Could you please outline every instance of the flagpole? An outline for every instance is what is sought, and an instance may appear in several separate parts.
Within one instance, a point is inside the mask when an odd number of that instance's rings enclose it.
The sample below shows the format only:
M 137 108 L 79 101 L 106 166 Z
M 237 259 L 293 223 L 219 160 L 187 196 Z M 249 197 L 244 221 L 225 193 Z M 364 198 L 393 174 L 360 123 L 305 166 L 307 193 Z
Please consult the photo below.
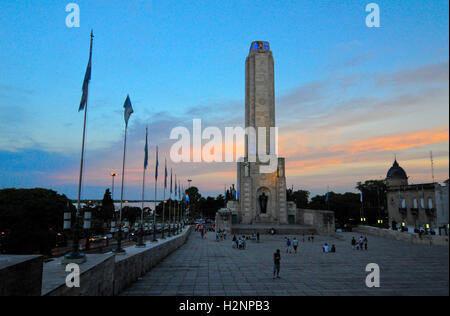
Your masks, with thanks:
M 113 252 L 116 254 L 125 254 L 125 250 L 122 247 L 122 219 L 123 197 L 124 184 L 125 170 L 126 151 L 127 137 L 127 125 L 126 123 L 125 128 L 124 144 L 123 155 L 123 159 L 122 180 L 121 190 L 120 205 L 119 220 L 118 222 L 119 226 L 117 242 L 117 247 Z
M 165 233 L 164 235 L 165 227 L 165 209 L 166 199 L 165 201 L 167 183 L 167 160 L 165 160 L 165 179 L 164 186 L 163 203 L 162 226 L 162 230 L 161 239 L 165 239 Z
M 153 238 L 152 242 L 157 242 L 158 240 L 156 238 L 156 209 L 157 203 L 156 199 L 157 187 L 157 179 L 155 179 L 154 197 L 155 205 L 154 209 L 153 230 Z
M 157 181 L 158 163 L 158 145 L 156 148 L 156 164 L 155 177 L 154 196 L 154 202 L 155 204 L 153 218 L 153 238 L 152 242 L 158 242 L 158 240 L 156 238 L 156 215 L 157 199 L 156 201 L 157 193 Z
M 93 39 L 94 38 L 93 31 L 91 31 L 90 50 L 88 66 L 86 72 L 83 84 L 83 94 L 82 99 L 80 105 L 80 110 L 84 108 L 84 118 L 82 140 L 82 146 L 80 164 L 79 182 L 78 187 L 77 207 L 74 226 L 73 232 L 73 236 L 72 251 L 63 258 L 63 263 L 76 263 L 80 264 L 86 262 L 86 256 L 80 252 L 79 247 L 80 220 L 81 206 L 81 199 L 82 181 L 84 161 L 85 145 L 86 127 L 87 117 L 88 95 L 88 86 L 91 76 L 92 57 Z
M 147 151 L 148 137 L 148 130 L 146 127 L 146 149 L 144 163 L 143 174 L 142 191 L 142 195 L 141 216 L 141 221 L 140 226 L 139 239 L 136 245 L 137 248 L 145 248 L 146 246 L 144 239 L 144 205 L 145 185 L 145 178 L 147 163 L 147 159 L 148 155 Z
M 81 196 L 82 182 L 84 161 L 85 143 L 86 126 L 87 116 L 87 105 L 88 107 L 87 96 L 86 94 L 86 99 L 83 128 L 82 145 L 80 164 L 80 168 L 78 188 L 77 207 L 74 227 L 73 234 L 73 238 L 72 251 L 65 258 L 64 262 L 79 263 L 79 264 L 83 263 L 87 261 L 85 254 L 81 253 L 79 249 L 80 222 L 81 204 Z
M 168 223 L 169 221 L 168 237 L 171 237 L 171 224 L 172 226 L 171 217 L 171 213 L 172 197 L 173 179 L 172 175 L 173 177 L 172 167 L 171 170 L 171 174 L 170 191 L 170 197 L 169 202 L 170 200 L 169 207 L 169 216 Z

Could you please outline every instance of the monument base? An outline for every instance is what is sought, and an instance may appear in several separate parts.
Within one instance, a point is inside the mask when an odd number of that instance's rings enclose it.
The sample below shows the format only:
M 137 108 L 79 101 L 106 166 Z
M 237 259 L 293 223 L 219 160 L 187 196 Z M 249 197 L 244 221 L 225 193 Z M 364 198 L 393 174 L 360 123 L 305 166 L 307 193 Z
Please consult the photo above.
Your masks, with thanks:
M 231 233 L 238 235 L 249 235 L 258 233 L 262 235 L 266 234 L 270 234 L 272 227 L 275 231 L 277 235 L 300 235 L 304 234 L 306 235 L 317 234 L 317 230 L 315 228 L 306 226 L 298 225 L 281 225 L 259 224 L 250 225 L 240 224 L 233 224 L 231 228 Z

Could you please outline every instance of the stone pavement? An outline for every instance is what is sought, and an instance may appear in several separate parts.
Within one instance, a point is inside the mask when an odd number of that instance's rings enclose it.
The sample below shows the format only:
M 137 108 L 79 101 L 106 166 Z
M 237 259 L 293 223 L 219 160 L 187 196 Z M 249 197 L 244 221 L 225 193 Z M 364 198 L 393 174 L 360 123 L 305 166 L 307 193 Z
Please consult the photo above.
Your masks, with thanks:
M 260 244 L 248 240 L 246 250 L 232 249 L 230 235 L 226 241 L 216 242 L 214 233 L 209 233 L 206 240 L 202 240 L 199 233 L 193 232 L 186 244 L 169 256 L 149 273 L 126 290 L 122 295 L 179 296 L 279 296 L 326 295 L 449 295 L 449 252 L 447 247 L 415 245 L 398 241 L 368 235 L 369 251 L 352 250 L 350 244 L 352 236 L 359 237 L 357 233 L 341 233 L 334 237 L 316 236 L 314 242 L 302 242 L 302 236 L 296 236 L 301 241 L 298 254 L 286 254 L 284 236 L 261 236 Z M 365 281 L 367 274 L 365 268 L 368 263 L 377 263 L 380 268 L 381 288 L 366 288 Z M 282 251 L 281 270 L 281 279 L 272 279 L 273 253 L 278 248 Z M 336 245 L 337 253 L 323 253 L 320 246 L 325 242 Z

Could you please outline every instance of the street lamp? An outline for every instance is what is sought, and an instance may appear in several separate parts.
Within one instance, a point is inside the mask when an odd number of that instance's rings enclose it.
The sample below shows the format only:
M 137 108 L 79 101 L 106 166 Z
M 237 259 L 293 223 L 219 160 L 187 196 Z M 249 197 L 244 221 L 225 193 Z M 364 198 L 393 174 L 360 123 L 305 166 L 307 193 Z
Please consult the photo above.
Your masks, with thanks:
M 115 177 L 119 175 L 116 173 L 111 173 L 112 181 L 112 195 L 111 193 L 113 202 L 114 204 L 114 185 Z

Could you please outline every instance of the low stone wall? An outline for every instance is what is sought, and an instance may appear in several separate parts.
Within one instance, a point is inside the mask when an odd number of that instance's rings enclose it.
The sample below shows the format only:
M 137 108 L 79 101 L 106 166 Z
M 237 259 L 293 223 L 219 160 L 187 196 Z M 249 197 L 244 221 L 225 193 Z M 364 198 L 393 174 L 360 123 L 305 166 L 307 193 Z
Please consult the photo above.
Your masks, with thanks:
M 261 235 L 269 234 L 273 227 L 278 235 L 299 235 L 306 234 L 304 235 L 312 234 L 316 234 L 318 233 L 316 229 L 312 227 L 308 227 L 297 225 L 276 225 L 270 226 L 268 225 L 263 227 L 260 225 L 232 225 L 232 235 L 250 235 L 258 233 Z
M 41 292 L 42 275 L 43 257 L 39 255 L 27 255 L 23 256 L 17 255 L 0 255 L 0 296 L 40 296 Z
M 130 249 L 125 256 L 116 256 L 115 260 L 114 279 L 114 295 L 118 295 L 140 277 L 144 275 L 166 257 L 185 243 L 190 234 L 192 227 L 188 227 L 183 234 L 170 238 L 162 243 L 154 245 L 149 249 L 142 251 L 142 249 L 136 248 Z
M 433 236 L 425 235 L 420 238 L 417 234 L 413 234 L 405 232 L 401 232 L 369 226 L 360 226 L 352 228 L 354 232 L 355 232 L 393 239 L 412 243 L 413 244 L 435 245 L 438 246 L 449 246 L 449 240 L 448 236 Z
M 320 235 L 331 235 L 335 234 L 335 219 L 333 211 L 320 210 L 304 209 L 297 209 L 296 224 L 314 227 Z
M 68 288 L 66 285 L 66 279 L 70 272 L 65 271 L 67 265 L 61 264 L 62 258 L 56 260 L 45 264 L 43 270 L 42 296 L 109 296 L 113 294 L 115 259 L 113 254 L 87 254 L 87 262 L 80 265 L 80 288 Z
M 65 265 L 61 265 L 61 259 L 44 264 L 44 268 L 42 284 L 42 295 L 47 296 L 107 296 L 118 295 L 140 277 L 144 275 L 168 255 L 183 245 L 191 233 L 192 227 L 186 227 L 182 234 L 168 238 L 155 244 L 148 242 L 146 248 L 140 248 L 132 247 L 126 248 L 126 255 L 118 256 L 111 253 L 105 254 L 88 254 L 86 263 L 80 265 L 80 288 L 68 288 L 65 283 L 67 275 L 70 273 L 65 271 Z

